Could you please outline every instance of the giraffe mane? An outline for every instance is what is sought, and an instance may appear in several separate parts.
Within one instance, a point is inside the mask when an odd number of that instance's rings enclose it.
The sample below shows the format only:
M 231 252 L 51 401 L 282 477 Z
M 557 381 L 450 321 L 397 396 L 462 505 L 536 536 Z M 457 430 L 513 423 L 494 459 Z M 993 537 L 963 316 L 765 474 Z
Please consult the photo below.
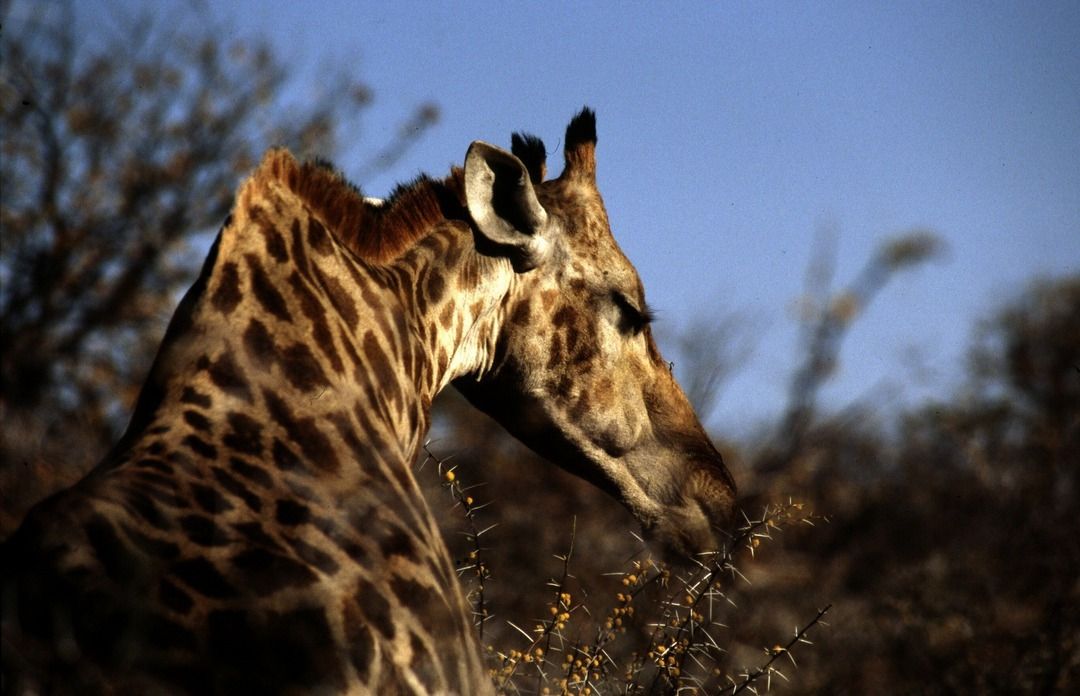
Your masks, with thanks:
M 435 225 L 446 220 L 468 220 L 468 214 L 464 204 L 463 172 L 455 167 L 449 176 L 439 181 L 423 174 L 410 183 L 398 186 L 383 205 L 373 205 L 365 200 L 359 189 L 325 161 L 299 162 L 284 147 L 268 150 L 260 164 L 242 187 L 238 198 L 242 209 L 246 209 L 246 203 L 269 186 L 283 186 L 299 198 L 337 239 L 360 258 L 374 264 L 388 263 L 409 249 Z

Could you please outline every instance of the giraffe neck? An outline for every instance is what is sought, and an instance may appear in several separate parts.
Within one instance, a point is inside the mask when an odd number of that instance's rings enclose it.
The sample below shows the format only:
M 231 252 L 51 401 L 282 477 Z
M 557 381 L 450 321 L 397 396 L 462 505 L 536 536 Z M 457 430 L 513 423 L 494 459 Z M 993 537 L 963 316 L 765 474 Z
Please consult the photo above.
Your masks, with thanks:
M 475 250 L 471 232 L 463 224 L 441 226 L 395 264 L 395 272 L 404 277 L 403 283 L 409 288 L 406 304 L 408 316 L 408 333 L 413 339 L 413 352 L 420 357 L 420 367 L 415 379 L 421 400 L 427 405 L 451 381 L 465 375 L 481 376 L 491 365 L 504 301 L 513 283 L 514 275 L 508 260 L 480 255 Z
M 198 490 L 210 483 L 239 498 L 251 514 L 280 521 L 311 520 L 315 543 L 335 542 L 336 550 L 312 556 L 322 569 L 335 570 L 335 592 L 351 592 L 359 582 L 364 598 L 401 592 L 394 601 L 416 609 L 425 625 L 411 650 L 394 656 L 459 687 L 434 691 L 489 693 L 480 651 L 451 556 L 411 470 L 428 429 L 431 400 L 453 378 L 484 369 L 503 297 L 514 275 L 508 261 L 477 254 L 468 224 L 443 220 L 390 262 L 366 262 L 337 240 L 311 210 L 279 189 L 237 207 L 219 236 L 199 278 L 177 310 L 139 400 L 128 431 L 98 475 L 137 480 L 147 467 L 159 467 Z M 346 643 L 362 645 L 367 629 L 352 627 L 346 611 L 340 631 Z M 204 523 L 220 530 L 225 521 Z
M 514 276 L 508 262 L 476 253 L 470 228 L 461 221 L 442 221 L 392 262 L 376 264 L 357 259 L 314 215 L 294 215 L 292 211 L 305 210 L 280 189 L 237 210 L 223 231 L 201 275 L 174 319 L 134 416 L 129 437 L 152 425 L 156 413 L 175 414 L 213 395 L 215 409 L 249 413 L 252 406 L 268 414 L 269 420 L 221 442 L 249 439 L 252 454 L 270 453 L 280 467 L 299 461 L 329 477 L 337 497 L 366 484 L 373 467 L 408 490 L 415 487 L 406 471 L 420 452 L 429 423 L 431 401 L 448 382 L 462 375 L 483 372 L 492 353 L 501 303 Z M 213 450 L 214 443 L 195 432 L 190 441 L 196 449 L 201 438 Z

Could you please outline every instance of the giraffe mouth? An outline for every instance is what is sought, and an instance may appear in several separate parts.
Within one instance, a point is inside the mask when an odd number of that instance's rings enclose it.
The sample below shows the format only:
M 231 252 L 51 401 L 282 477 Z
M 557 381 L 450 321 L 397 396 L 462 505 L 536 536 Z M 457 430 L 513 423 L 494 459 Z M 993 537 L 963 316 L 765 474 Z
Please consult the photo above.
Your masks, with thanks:
M 686 563 L 705 563 L 709 557 L 723 551 L 730 545 L 735 514 L 735 488 L 729 477 L 717 475 L 718 468 L 710 463 L 694 464 L 670 499 L 660 504 L 660 513 L 655 519 L 643 525 L 650 548 L 666 561 L 680 566 Z

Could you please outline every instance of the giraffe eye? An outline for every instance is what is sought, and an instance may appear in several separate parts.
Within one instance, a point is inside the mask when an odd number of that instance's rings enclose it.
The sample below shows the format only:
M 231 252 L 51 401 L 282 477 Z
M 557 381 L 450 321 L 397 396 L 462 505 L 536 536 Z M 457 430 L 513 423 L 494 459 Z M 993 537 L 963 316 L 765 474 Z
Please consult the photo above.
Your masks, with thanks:
M 643 302 L 640 306 L 623 294 L 616 291 L 613 295 L 613 299 L 620 313 L 619 329 L 625 333 L 636 335 L 645 329 L 653 320 L 653 312 Z

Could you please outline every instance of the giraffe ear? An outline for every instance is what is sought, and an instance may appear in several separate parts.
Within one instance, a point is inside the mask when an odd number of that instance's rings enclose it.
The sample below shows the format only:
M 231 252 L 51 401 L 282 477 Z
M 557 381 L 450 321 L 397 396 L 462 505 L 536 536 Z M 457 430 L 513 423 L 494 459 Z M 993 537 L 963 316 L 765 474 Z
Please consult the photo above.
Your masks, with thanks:
M 470 146 L 465 160 L 464 177 L 466 204 L 478 232 L 486 243 L 494 247 L 494 252 L 508 256 L 518 272 L 526 271 L 539 265 L 547 257 L 550 245 L 544 234 L 548 221 L 547 213 L 538 201 L 528 170 L 516 156 L 492 145 L 477 141 Z

